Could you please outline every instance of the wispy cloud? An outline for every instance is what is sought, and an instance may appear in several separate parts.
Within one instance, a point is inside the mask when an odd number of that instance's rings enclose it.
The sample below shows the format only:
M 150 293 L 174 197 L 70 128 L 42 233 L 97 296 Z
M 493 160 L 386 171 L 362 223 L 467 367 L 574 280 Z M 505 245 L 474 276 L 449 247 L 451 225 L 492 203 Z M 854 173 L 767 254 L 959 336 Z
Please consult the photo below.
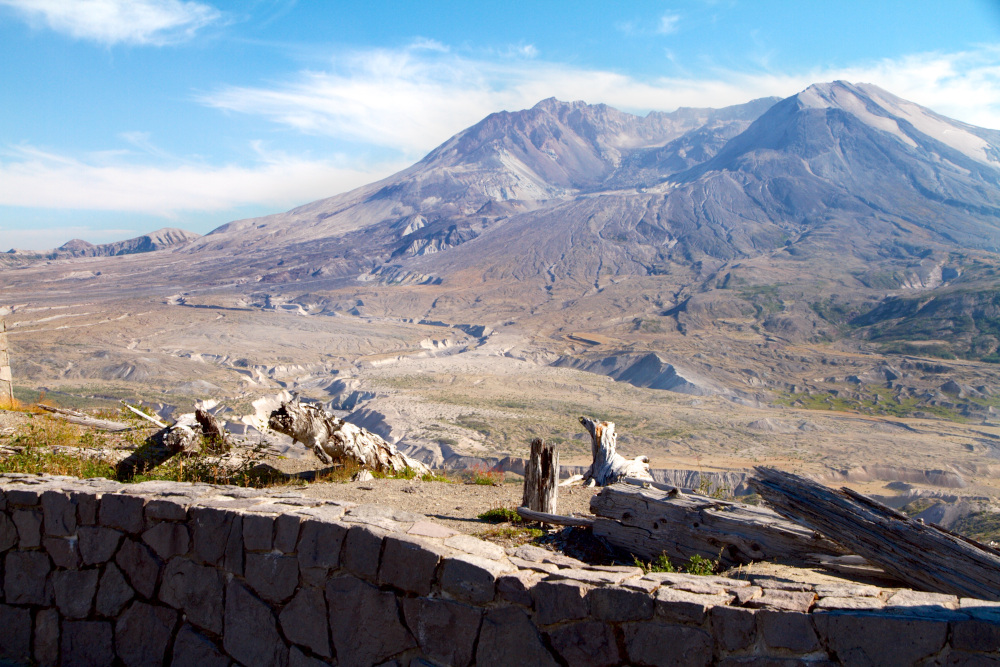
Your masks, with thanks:
M 661 16 L 656 30 L 658 34 L 671 34 L 677 32 L 679 23 L 681 19 L 680 15 L 676 14 L 666 14 Z
M 31 24 L 44 26 L 77 39 L 93 41 L 109 46 L 120 43 L 136 45 L 163 45 L 188 40 L 200 29 L 221 19 L 222 14 L 212 6 L 200 2 L 180 0 L 0 0 L 0 4 L 13 8 Z

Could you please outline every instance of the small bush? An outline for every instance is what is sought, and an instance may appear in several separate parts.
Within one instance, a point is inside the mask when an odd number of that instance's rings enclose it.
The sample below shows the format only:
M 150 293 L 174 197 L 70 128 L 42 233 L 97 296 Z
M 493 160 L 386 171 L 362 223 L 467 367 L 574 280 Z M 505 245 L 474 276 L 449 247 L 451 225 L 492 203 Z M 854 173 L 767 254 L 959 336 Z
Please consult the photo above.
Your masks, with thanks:
M 478 515 L 478 519 L 491 523 L 521 523 L 523 520 L 515 509 L 507 507 L 494 507 Z
M 644 562 L 633 556 L 635 565 L 641 569 L 645 575 L 651 572 L 677 572 L 676 568 L 672 563 L 665 553 L 661 553 L 657 558 L 650 562 Z
M 651 572 L 682 572 L 693 575 L 704 576 L 712 575 L 719 571 L 720 565 L 720 560 L 711 560 L 697 554 L 692 556 L 688 561 L 686 565 L 679 569 L 674 565 L 665 553 L 661 553 L 657 558 L 649 562 L 645 562 L 633 556 L 634 564 L 642 570 L 645 575 Z

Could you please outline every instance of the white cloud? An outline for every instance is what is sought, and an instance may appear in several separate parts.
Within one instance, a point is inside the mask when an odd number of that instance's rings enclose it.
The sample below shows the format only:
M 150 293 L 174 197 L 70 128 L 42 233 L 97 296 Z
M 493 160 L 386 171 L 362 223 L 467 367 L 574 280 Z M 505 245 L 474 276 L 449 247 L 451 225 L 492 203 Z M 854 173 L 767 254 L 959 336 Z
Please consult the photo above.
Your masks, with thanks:
M 199 2 L 182 0 L 0 0 L 0 4 L 14 8 L 32 24 L 41 24 L 74 38 L 93 41 L 110 46 L 119 43 L 139 45 L 161 45 L 178 42 L 192 37 L 197 30 L 220 19 L 222 14 L 213 7 Z
M 678 28 L 678 24 L 681 18 L 680 15 L 674 14 L 666 14 L 661 17 L 656 31 L 660 34 L 671 34 L 677 32 Z
M 314 161 L 280 155 L 264 156 L 259 164 L 248 166 L 213 166 L 188 164 L 170 167 L 131 164 L 120 160 L 107 163 L 103 158 L 84 161 L 27 147 L 20 147 L 10 155 L 13 159 L 0 160 L 0 205 L 57 209 L 120 211 L 149 214 L 170 218 L 187 211 L 224 211 L 246 205 L 264 205 L 280 209 L 325 197 L 377 180 L 405 166 L 401 163 L 376 166 L 369 169 L 353 169 L 332 161 Z

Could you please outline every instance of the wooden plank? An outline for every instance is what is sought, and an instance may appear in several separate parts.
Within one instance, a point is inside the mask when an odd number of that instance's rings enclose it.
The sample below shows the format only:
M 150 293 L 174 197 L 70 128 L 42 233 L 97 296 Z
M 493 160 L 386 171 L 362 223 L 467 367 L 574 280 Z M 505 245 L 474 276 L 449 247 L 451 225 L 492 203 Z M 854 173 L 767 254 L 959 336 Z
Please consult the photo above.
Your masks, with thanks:
M 525 520 L 558 525 L 581 527 L 592 527 L 595 520 L 584 517 L 573 517 L 549 513 L 534 511 L 522 506 L 517 509 L 518 514 Z
M 541 439 L 536 439 L 531 442 L 530 449 L 530 458 L 526 463 L 524 481 L 522 505 L 531 510 L 539 512 L 554 514 L 557 509 L 559 465 L 559 456 L 555 449 L 555 445 L 551 443 L 547 444 Z
M 771 468 L 758 467 L 750 485 L 778 512 L 818 531 L 881 568 L 890 575 L 918 589 L 1000 602 L 1000 552 L 980 543 L 935 526 L 920 522 L 848 489 L 837 491 L 796 475 Z
M 657 488 L 654 482 L 641 485 L 620 483 L 605 488 L 591 499 L 591 511 L 599 517 L 594 522 L 594 534 L 606 538 L 610 543 L 639 557 L 653 559 L 664 553 L 669 557 L 686 560 L 695 554 L 731 565 L 777 559 L 789 562 L 807 563 L 817 553 L 842 555 L 845 551 L 836 544 L 766 508 L 718 500 L 698 494 L 679 492 L 675 487 Z

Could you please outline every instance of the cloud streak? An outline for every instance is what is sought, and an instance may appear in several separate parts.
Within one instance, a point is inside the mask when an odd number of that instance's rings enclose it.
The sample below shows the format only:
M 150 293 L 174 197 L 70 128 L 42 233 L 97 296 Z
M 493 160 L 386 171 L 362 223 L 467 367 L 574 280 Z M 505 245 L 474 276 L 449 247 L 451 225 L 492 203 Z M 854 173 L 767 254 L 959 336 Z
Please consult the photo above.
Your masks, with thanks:
M 0 0 L 0 4 L 14 9 L 32 25 L 44 25 L 52 30 L 80 40 L 92 41 L 109 46 L 121 43 L 135 45 L 165 45 L 189 40 L 200 29 L 221 19 L 222 13 L 207 4 L 188 0 Z

